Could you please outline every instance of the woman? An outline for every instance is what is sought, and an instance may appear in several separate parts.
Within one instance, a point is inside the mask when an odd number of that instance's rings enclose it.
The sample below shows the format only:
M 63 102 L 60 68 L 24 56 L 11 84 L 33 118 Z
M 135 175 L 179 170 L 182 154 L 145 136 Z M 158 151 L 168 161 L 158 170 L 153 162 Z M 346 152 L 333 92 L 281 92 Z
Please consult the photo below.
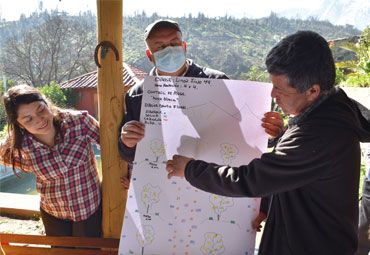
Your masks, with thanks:
M 92 147 L 92 143 L 99 144 L 99 125 L 97 121 L 85 112 L 66 110 L 60 109 L 53 105 L 35 88 L 25 85 L 19 85 L 9 89 L 3 97 L 3 101 L 8 119 L 8 137 L 1 143 L 0 152 L 0 160 L 3 164 L 17 168 L 34 173 L 37 178 L 36 184 L 37 190 L 40 194 L 40 210 L 45 229 L 46 235 L 53 236 L 78 236 L 99 237 L 101 233 L 101 186 L 95 158 Z

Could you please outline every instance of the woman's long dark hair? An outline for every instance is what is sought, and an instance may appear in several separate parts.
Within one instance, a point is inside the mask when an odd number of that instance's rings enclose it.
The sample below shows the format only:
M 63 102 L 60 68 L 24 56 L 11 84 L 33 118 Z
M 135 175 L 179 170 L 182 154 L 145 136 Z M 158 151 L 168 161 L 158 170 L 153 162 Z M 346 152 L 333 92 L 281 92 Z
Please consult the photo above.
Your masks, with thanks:
M 56 129 L 56 133 L 60 133 L 62 120 L 59 116 L 60 109 L 49 102 L 38 90 L 33 87 L 26 85 L 18 85 L 11 88 L 4 94 L 3 98 L 3 102 L 5 109 L 7 117 L 8 129 L 8 142 L 3 145 L 7 147 L 2 150 L 2 157 L 5 163 L 13 165 L 12 166 L 14 174 L 19 177 L 15 170 L 15 159 L 18 158 L 20 165 L 21 170 L 22 168 L 22 144 L 23 140 L 26 130 L 21 128 L 17 120 L 18 116 L 18 112 L 19 106 L 23 104 L 27 104 L 38 101 L 44 102 L 51 111 L 53 115 L 53 123 Z M 16 153 L 19 155 L 16 158 Z

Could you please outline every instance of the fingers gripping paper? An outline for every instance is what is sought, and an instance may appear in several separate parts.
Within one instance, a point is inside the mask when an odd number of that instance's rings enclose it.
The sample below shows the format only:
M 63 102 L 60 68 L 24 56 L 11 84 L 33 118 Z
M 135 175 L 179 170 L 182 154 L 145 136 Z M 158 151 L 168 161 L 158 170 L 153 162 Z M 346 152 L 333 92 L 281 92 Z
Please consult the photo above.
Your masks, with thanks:
M 145 138 L 137 145 L 136 154 L 120 243 L 119 254 L 156 254 L 160 255 L 171 254 L 254 254 L 255 230 L 252 229 L 251 222 L 259 212 L 260 198 L 239 198 L 225 197 L 201 191 L 193 187 L 183 179 L 177 178 L 167 179 L 167 173 L 165 169 L 166 161 L 176 154 L 232 166 L 246 164 L 252 159 L 261 155 L 267 148 L 267 136 L 260 124 L 264 113 L 270 110 L 271 100 L 270 96 L 271 84 L 254 82 L 180 77 L 146 77 L 145 79 L 140 121 L 146 124 Z

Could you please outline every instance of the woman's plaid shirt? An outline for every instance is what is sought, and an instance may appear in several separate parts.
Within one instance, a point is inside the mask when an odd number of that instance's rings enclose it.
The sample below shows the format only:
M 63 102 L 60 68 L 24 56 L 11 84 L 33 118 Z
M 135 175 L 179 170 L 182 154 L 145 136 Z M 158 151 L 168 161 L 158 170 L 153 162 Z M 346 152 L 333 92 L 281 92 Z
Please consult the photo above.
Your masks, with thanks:
M 91 143 L 100 144 L 99 133 L 99 125 L 97 121 L 86 112 L 70 111 L 64 111 L 60 113 L 63 122 L 61 129 L 61 136 L 57 136 L 55 146 L 51 148 L 37 141 L 31 134 L 27 133 L 22 144 L 22 151 L 25 156 L 22 160 L 22 165 L 24 170 L 34 173 L 38 179 L 36 185 L 41 198 L 41 208 L 48 213 L 60 219 L 76 221 L 86 220 L 98 209 L 101 199 L 101 186 L 95 158 Z

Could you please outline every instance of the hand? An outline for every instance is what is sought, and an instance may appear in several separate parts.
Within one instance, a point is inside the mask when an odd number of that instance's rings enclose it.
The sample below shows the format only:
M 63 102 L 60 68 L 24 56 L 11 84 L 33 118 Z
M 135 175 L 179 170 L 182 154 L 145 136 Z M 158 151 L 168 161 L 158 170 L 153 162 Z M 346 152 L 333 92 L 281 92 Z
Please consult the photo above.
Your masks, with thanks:
M 254 230 L 255 228 L 256 232 L 260 232 L 262 227 L 261 222 L 265 219 L 266 219 L 267 215 L 262 212 L 259 212 L 258 216 L 253 220 L 252 221 L 252 226 Z
M 128 174 L 127 177 L 121 177 L 120 181 L 121 185 L 124 189 L 129 189 L 131 176 L 131 170 L 128 170 Z
M 256 232 L 261 232 L 262 226 L 263 225 L 259 224 L 257 225 L 255 221 L 252 221 L 252 226 L 254 230 L 255 228 Z
M 142 123 L 134 120 L 128 122 L 122 127 L 121 132 L 121 139 L 122 141 L 126 146 L 131 148 L 136 146 L 136 144 L 142 140 L 145 134 L 145 124 Z
M 121 186 L 125 189 L 129 189 L 130 183 L 130 178 L 128 177 L 123 177 L 119 180 L 121 181 Z
M 265 129 L 265 131 L 270 137 L 271 138 L 275 138 L 281 134 L 283 130 L 284 126 L 284 122 L 282 117 L 280 113 L 276 112 L 268 112 L 264 114 L 264 118 L 262 118 L 262 127 L 266 128 Z
M 185 174 L 185 168 L 187 164 L 190 160 L 193 160 L 193 158 L 189 158 L 184 156 L 178 155 L 174 155 L 172 159 L 173 160 L 168 160 L 166 165 L 166 169 L 169 173 L 168 174 L 168 179 L 170 179 L 174 176 L 181 177 L 179 178 L 184 178 Z

